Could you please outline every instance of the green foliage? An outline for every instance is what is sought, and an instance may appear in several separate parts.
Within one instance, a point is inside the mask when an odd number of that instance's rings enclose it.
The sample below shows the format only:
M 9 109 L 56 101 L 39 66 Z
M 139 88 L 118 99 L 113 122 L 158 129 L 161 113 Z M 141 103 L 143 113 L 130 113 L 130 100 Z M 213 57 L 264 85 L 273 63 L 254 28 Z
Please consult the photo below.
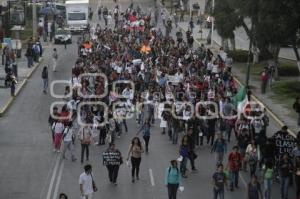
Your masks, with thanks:
M 280 61 L 278 69 L 278 72 L 279 76 L 283 76 L 292 77 L 298 76 L 300 75 L 299 70 L 295 62 L 288 61 L 284 60 L 286 61 Z M 299 82 L 298 84 L 300 84 Z
M 228 53 L 228 56 L 232 58 L 234 62 L 239 62 L 246 63 L 248 60 L 248 51 L 244 50 L 232 50 L 234 51 L 230 51 L 226 52 Z M 252 59 L 252 56 L 251 57 Z
M 265 57 L 271 56 L 277 60 L 280 46 L 285 43 L 289 39 L 296 38 L 296 35 L 300 28 L 300 0 L 258 0 L 254 1 L 244 0 L 216 0 L 215 12 L 214 13 L 216 28 L 219 34 L 224 38 L 231 38 L 234 30 L 238 27 L 243 27 L 248 36 L 259 49 L 261 54 Z
M 300 82 L 298 81 L 278 81 L 276 82 L 275 82 L 272 88 L 273 92 L 277 95 L 285 98 L 289 98 L 294 99 L 298 96 L 299 96 L 300 90 Z

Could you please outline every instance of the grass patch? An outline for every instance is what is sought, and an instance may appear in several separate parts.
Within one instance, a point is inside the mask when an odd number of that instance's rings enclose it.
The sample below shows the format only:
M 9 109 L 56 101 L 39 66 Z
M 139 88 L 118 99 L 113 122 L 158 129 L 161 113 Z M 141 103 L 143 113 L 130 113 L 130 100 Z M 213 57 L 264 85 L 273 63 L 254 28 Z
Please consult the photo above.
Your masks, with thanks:
M 296 81 L 280 81 L 274 82 L 272 89 L 272 90 L 274 93 L 275 94 L 271 97 L 275 100 L 281 104 L 282 104 L 292 112 L 293 108 L 292 108 L 294 101 L 295 103 L 295 98 L 299 96 L 300 94 L 300 82 L 295 80 Z
M 300 76 L 299 75 L 299 70 L 295 61 L 290 60 L 280 59 L 279 62 L 278 72 L 279 76 L 294 77 Z M 265 66 L 269 66 L 267 62 L 261 62 L 253 65 L 252 63 L 250 66 L 250 75 L 255 78 L 259 78 L 261 73 L 264 69 Z M 243 63 L 245 64 L 238 64 L 238 66 L 241 70 L 241 72 L 246 73 L 247 71 L 247 63 Z

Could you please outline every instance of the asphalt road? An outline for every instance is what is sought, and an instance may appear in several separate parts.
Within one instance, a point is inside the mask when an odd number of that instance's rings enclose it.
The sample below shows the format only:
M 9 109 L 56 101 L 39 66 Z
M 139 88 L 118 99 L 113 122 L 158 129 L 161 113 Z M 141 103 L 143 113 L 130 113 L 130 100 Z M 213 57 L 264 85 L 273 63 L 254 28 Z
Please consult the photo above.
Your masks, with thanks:
M 42 93 L 41 66 L 35 73 L 4 117 L 0 121 L 0 177 L 0 199 L 56 199 L 58 193 L 65 192 L 72 199 L 80 198 L 78 178 L 83 171 L 83 165 L 78 161 L 74 163 L 68 160 L 63 160 L 56 154 L 52 152 L 50 131 L 47 121 L 51 103 L 58 100 Z M 142 158 L 140 180 L 135 183 L 131 183 L 130 168 L 124 164 L 120 168 L 117 187 L 113 186 L 108 181 L 106 168 L 102 165 L 101 154 L 107 146 L 90 146 L 90 163 L 93 167 L 94 178 L 99 189 L 93 198 L 110 199 L 108 198 L 127 199 L 160 199 L 167 198 L 167 191 L 164 185 L 164 173 L 169 164 L 169 160 L 178 158 L 178 146 L 171 144 L 166 135 L 162 135 L 158 119 L 151 135 L 149 154 L 144 154 Z M 197 173 L 189 173 L 188 178 L 183 180 L 185 191 L 179 194 L 179 198 L 185 199 L 200 198 L 208 199 L 212 198 L 211 176 L 215 169 L 215 159 L 208 146 L 204 146 L 197 149 L 198 157 L 196 161 Z M 58 72 L 54 73 L 49 67 L 50 80 L 69 80 L 72 67 L 77 56 L 76 36 L 72 45 L 68 45 L 67 50 L 56 44 L 60 56 L 57 68 Z M 138 127 L 135 120 L 128 120 L 129 131 L 116 140 L 116 146 L 126 158 L 130 140 L 136 135 Z M 234 192 L 226 192 L 226 198 L 240 199 L 245 197 L 246 184 L 249 180 L 249 174 L 241 172 L 240 189 Z M 50 53 L 54 46 L 49 46 L 44 57 L 44 62 L 40 65 L 51 64 Z M 139 3 L 143 10 L 153 6 L 153 2 L 149 0 L 140 0 Z M 273 199 L 279 198 L 278 184 L 275 184 L 273 190 Z M 99 2 L 110 8 L 115 4 L 110 0 L 103 0 Z M 272 119 L 268 133 L 274 132 L 278 128 Z M 56 85 L 54 91 L 62 94 L 64 85 Z M 91 7 L 95 9 L 94 14 L 99 3 L 97 0 L 91 0 Z M 129 5 L 130 0 L 121 0 L 123 10 Z M 76 146 L 77 159 L 80 154 L 80 146 L 77 141 Z M 96 21 L 95 14 L 93 23 L 100 23 Z

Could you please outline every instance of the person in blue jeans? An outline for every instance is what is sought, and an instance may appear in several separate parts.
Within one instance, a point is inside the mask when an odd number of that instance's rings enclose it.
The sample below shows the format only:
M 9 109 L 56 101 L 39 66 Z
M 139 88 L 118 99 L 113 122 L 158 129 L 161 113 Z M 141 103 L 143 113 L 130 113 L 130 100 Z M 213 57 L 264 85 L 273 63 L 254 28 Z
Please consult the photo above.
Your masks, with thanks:
M 177 195 L 177 193 L 179 186 L 182 186 L 181 175 L 177 165 L 177 161 L 175 160 L 171 160 L 171 166 L 166 169 L 165 178 L 165 184 L 168 190 L 168 198 L 171 199 L 176 199 Z
M 224 199 L 224 190 L 225 184 L 227 187 L 227 179 L 225 174 L 223 170 L 223 164 L 219 164 L 217 168 L 217 170 L 213 175 L 212 177 L 213 181 L 213 185 L 214 185 L 213 189 L 213 193 L 214 197 L 212 198 L 217 199 L 219 196 L 219 199 Z
M 279 168 L 278 166 L 280 177 L 280 185 L 281 195 L 281 199 L 288 199 L 288 192 L 290 180 L 290 176 L 292 171 L 293 171 L 293 166 L 292 161 L 291 161 L 288 153 L 284 153 L 279 163 Z
M 182 160 L 180 164 L 180 171 L 182 175 L 182 177 L 187 178 L 186 171 L 187 170 L 186 167 L 189 155 L 188 150 L 188 138 L 186 134 L 182 139 L 179 151 L 179 155 L 182 156 Z
M 146 153 L 148 153 L 148 147 L 151 133 L 150 130 L 151 128 L 150 119 L 146 119 L 148 120 L 145 120 L 144 124 L 142 125 L 137 134 L 142 131 L 144 142 L 145 140 L 145 145 Z
M 274 168 L 273 164 L 271 160 L 268 160 L 264 166 L 263 171 L 264 187 L 264 195 L 265 199 L 271 199 L 271 190 L 273 178 L 274 172 Z

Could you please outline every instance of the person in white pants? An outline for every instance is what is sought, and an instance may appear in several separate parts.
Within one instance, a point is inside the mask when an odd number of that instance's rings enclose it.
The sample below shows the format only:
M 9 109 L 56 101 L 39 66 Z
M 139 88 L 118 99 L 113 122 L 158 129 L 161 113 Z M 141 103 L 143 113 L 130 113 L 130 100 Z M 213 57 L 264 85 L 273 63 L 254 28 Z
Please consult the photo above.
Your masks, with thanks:
M 55 48 L 54 47 L 52 56 L 53 62 L 53 70 L 55 73 L 57 64 L 58 56 L 57 49 Z

